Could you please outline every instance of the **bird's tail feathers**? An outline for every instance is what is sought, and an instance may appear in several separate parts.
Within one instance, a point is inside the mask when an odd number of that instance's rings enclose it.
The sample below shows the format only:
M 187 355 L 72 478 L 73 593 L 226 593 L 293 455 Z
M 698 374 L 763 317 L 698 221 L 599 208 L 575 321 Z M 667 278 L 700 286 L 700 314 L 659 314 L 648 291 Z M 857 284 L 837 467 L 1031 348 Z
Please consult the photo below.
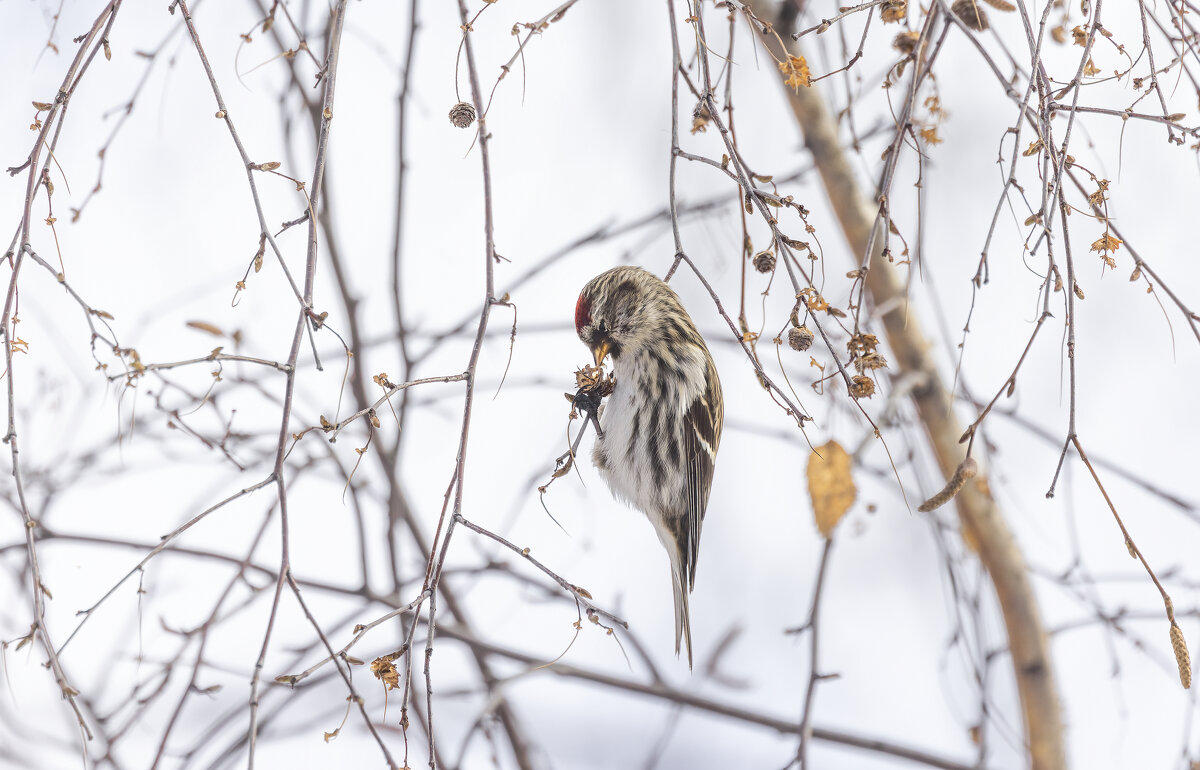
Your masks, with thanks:
M 681 539 L 668 523 L 665 517 L 657 516 L 650 519 L 669 558 L 673 591 L 675 626 L 675 651 L 678 657 L 682 647 L 686 647 L 689 666 L 691 670 L 693 661 L 688 594 L 690 589 L 690 583 L 687 564 L 681 549 Z
M 682 571 L 677 559 L 671 559 L 672 581 L 674 596 L 675 638 L 675 650 L 677 657 L 681 650 L 681 640 L 686 648 L 689 670 L 693 668 L 693 661 L 687 576 Z

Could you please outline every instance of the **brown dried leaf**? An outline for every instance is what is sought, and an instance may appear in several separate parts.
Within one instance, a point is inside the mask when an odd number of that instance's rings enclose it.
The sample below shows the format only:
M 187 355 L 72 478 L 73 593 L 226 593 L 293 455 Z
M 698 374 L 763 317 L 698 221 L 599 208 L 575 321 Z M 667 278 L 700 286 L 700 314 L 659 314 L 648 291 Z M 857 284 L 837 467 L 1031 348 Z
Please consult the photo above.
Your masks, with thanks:
M 856 499 L 857 491 L 851 474 L 852 462 L 850 456 L 837 442 L 832 440 L 814 451 L 810 456 L 807 468 L 807 477 L 815 522 L 822 535 L 829 538 L 837 524 Z
M 391 656 L 381 656 L 373 661 L 370 667 L 372 674 L 382 682 L 388 690 L 398 688 L 400 684 L 398 672 L 392 660 Z
M 216 326 L 210 323 L 202 321 L 187 321 L 186 326 L 190 328 L 206 332 L 214 336 L 221 337 L 225 336 L 223 330 Z

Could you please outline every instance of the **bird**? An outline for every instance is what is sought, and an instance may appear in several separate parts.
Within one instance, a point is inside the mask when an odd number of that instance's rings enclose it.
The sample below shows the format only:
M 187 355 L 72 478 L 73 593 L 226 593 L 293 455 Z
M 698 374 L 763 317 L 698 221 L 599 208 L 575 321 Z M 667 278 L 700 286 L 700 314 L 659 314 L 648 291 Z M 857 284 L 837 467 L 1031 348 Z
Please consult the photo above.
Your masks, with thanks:
M 644 512 L 669 556 L 674 602 L 676 656 L 685 645 L 690 670 L 693 658 L 688 595 L 694 587 L 700 537 L 708 502 L 723 422 L 723 395 L 715 363 L 701 335 L 672 287 L 648 271 L 636 266 L 618 266 L 595 277 L 584 286 L 576 304 L 575 321 L 578 338 L 592 351 L 597 369 L 611 356 L 614 388 L 598 410 L 598 426 L 592 461 L 616 498 Z

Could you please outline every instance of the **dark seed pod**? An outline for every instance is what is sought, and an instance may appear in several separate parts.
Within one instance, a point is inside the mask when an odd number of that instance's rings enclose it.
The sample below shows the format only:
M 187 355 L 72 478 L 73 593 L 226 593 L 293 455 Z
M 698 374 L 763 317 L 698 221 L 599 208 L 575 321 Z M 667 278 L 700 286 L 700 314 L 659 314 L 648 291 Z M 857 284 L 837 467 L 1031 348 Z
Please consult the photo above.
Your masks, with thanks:
M 955 15 L 968 27 L 976 31 L 984 31 L 990 26 L 986 15 L 976 0 L 957 0 L 950 6 Z
M 797 327 L 794 326 L 789 329 L 788 336 L 788 342 L 790 347 L 797 351 L 804 351 L 810 348 L 814 339 L 814 334 L 804 325 Z
M 457 102 L 451 109 L 449 113 L 450 122 L 455 126 L 459 128 L 466 128 L 470 126 L 475 122 L 476 114 L 475 108 L 472 104 L 464 102 Z
M 773 271 L 776 265 L 776 257 L 772 251 L 768 250 L 764 250 L 753 256 L 752 263 L 756 270 L 761 273 L 769 273 Z
M 897 34 L 893 40 L 892 45 L 894 49 L 903 54 L 907 55 L 912 54 L 920 37 L 920 33 L 916 31 L 905 31 Z

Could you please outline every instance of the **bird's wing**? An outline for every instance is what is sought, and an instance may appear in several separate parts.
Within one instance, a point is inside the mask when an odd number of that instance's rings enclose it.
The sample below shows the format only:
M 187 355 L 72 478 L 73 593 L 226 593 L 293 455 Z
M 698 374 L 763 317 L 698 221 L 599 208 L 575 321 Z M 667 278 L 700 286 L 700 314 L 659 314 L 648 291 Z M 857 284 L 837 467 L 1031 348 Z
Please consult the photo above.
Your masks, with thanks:
M 711 357 L 707 357 L 707 370 L 705 390 L 690 405 L 684 415 L 683 436 L 686 473 L 686 487 L 684 507 L 683 536 L 679 545 L 684 562 L 682 571 L 686 576 L 689 589 L 694 586 L 695 573 L 701 529 L 709 496 L 714 470 L 715 457 L 719 445 L 723 416 L 723 400 L 719 379 Z

